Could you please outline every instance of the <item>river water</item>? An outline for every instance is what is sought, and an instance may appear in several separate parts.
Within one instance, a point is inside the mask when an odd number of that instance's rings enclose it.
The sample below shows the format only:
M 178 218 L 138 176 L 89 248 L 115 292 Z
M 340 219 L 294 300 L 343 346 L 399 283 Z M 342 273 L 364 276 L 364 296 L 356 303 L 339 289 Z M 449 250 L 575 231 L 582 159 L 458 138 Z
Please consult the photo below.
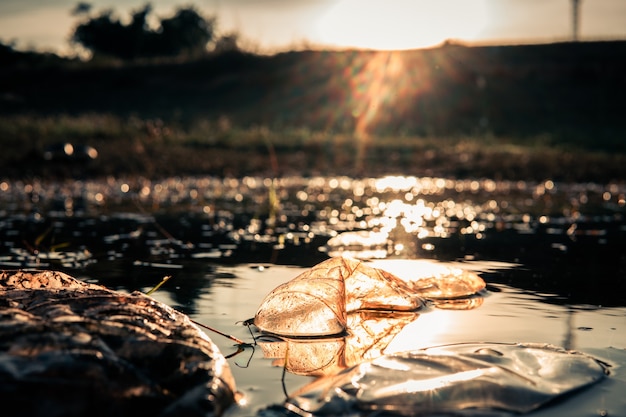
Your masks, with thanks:
M 76 277 L 124 291 L 149 291 L 165 277 L 171 277 L 152 296 L 204 324 L 250 344 L 242 346 L 208 329 L 207 333 L 228 359 L 245 402 L 229 411 L 232 416 L 259 415 L 269 405 L 282 403 L 286 395 L 313 381 L 313 377 L 284 371 L 281 358 L 270 358 L 254 340 L 251 331 L 240 322 L 253 317 L 262 300 L 272 289 L 331 256 L 350 256 L 404 277 L 432 267 L 447 266 L 475 271 L 489 284 L 481 302 L 464 309 L 432 308 L 399 328 L 386 347 L 386 353 L 459 342 L 526 342 L 547 343 L 588 353 L 613 365 L 608 380 L 533 415 L 568 416 L 625 415 L 626 401 L 621 394 L 626 386 L 626 226 L 626 186 L 622 184 L 567 183 L 395 177 L 357 179 L 344 177 L 234 178 L 190 177 L 158 180 L 110 178 L 96 181 L 53 182 L 0 180 L 0 269 L 33 268 L 61 269 Z

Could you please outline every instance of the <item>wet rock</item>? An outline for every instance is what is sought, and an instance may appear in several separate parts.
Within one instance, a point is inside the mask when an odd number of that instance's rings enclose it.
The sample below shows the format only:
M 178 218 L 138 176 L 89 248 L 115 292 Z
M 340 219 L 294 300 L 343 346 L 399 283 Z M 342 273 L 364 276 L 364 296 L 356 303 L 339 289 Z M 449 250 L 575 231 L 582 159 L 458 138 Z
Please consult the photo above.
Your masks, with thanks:
M 101 286 L 84 283 L 63 273 L 48 271 L 41 272 L 3 271 L 0 275 L 0 400 L 3 416 L 113 416 L 139 415 L 162 416 L 196 416 L 219 415 L 234 402 L 236 393 L 234 381 L 227 363 L 215 344 L 185 315 L 139 292 L 129 294 L 113 291 Z

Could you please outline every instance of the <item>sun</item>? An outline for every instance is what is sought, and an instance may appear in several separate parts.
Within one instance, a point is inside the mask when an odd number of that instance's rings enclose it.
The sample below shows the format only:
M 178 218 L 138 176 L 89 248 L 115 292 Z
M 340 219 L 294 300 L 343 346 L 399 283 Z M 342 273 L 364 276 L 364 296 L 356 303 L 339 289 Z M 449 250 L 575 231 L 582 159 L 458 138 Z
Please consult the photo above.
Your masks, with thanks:
M 316 38 L 321 44 L 340 47 L 386 50 L 409 49 L 433 46 L 450 39 L 469 41 L 476 39 L 487 23 L 487 14 L 485 0 L 398 0 L 392 1 L 373 0 L 369 1 L 355 0 L 339 0 L 318 21 L 316 27 Z

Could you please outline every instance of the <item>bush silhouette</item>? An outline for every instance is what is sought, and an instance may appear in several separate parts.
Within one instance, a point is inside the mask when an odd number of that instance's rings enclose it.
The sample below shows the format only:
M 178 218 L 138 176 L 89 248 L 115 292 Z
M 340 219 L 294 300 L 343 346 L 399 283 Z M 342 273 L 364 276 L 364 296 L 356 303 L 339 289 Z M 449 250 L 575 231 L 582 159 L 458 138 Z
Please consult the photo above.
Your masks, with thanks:
M 207 44 L 213 40 L 215 19 L 203 17 L 193 6 L 180 7 L 172 17 L 159 19 L 159 27 L 153 29 L 147 24 L 148 17 L 152 11 L 152 6 L 148 3 L 140 9 L 133 12 L 129 23 L 125 24 L 114 14 L 113 10 L 105 10 L 94 16 L 88 14 L 89 9 L 82 8 L 83 13 L 76 14 L 86 14 L 86 20 L 77 25 L 71 38 L 72 42 L 80 45 L 89 50 L 95 55 L 105 55 L 127 60 L 140 58 L 163 57 L 184 55 L 198 55 L 205 52 Z

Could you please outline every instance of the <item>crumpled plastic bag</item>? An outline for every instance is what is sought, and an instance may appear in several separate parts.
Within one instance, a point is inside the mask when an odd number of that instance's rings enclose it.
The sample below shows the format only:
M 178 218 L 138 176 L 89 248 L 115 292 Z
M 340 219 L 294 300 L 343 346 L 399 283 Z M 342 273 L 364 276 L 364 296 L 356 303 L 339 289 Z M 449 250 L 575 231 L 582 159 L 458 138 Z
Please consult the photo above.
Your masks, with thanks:
M 334 375 L 346 368 L 383 355 L 384 350 L 397 334 L 408 324 L 416 320 L 419 314 L 412 312 L 393 312 L 362 311 L 349 313 L 347 327 L 351 330 L 348 335 L 336 337 L 312 338 L 276 338 L 272 340 L 259 340 L 258 345 L 262 348 L 264 357 L 274 359 L 273 365 L 283 367 L 292 374 L 311 376 L 325 376 Z
M 283 406 L 296 414 L 321 416 L 366 414 L 382 410 L 400 416 L 452 415 L 456 416 L 501 415 L 505 413 L 527 413 L 544 405 L 558 397 L 598 382 L 608 374 L 608 365 L 588 355 L 544 344 L 500 344 L 466 343 L 386 355 L 347 369 L 336 376 L 318 379 L 294 393 Z
M 341 335 L 347 331 L 347 313 L 367 310 L 390 311 L 416 311 L 422 308 L 426 299 L 441 300 L 443 308 L 467 308 L 467 303 L 444 303 L 447 301 L 466 298 L 485 289 L 485 283 L 480 277 L 467 271 L 448 269 L 433 276 L 421 276 L 417 274 L 417 279 L 402 279 L 384 270 L 368 266 L 361 261 L 340 257 L 335 257 L 322 262 L 291 280 L 279 286 L 266 296 L 254 317 L 254 323 L 261 331 L 288 337 L 315 337 Z M 481 303 L 471 302 L 474 307 Z

